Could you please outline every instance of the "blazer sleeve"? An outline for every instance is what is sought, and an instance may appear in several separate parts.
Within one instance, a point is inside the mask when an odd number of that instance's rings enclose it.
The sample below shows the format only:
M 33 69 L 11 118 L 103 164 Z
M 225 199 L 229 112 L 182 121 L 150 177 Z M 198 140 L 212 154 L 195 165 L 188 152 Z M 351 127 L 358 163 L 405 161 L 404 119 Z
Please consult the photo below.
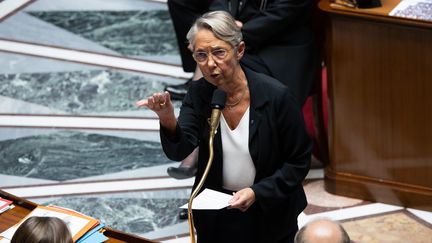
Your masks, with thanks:
M 277 140 L 278 145 L 274 144 L 269 148 L 278 156 L 270 158 L 279 160 L 283 163 L 271 175 L 263 178 L 251 186 L 254 191 L 256 196 L 256 200 L 264 211 L 282 205 L 296 197 L 308 172 L 310 168 L 310 164 L 312 144 L 309 136 L 306 131 L 302 114 L 300 109 L 296 103 L 294 97 L 286 91 L 284 98 L 278 101 L 275 118 L 276 124 L 273 129 L 277 129 L 271 134 L 280 134 Z
M 190 92 L 188 92 L 182 104 L 177 122 L 176 130 L 174 137 L 169 137 L 167 134 L 165 129 L 161 126 L 160 129 L 160 135 L 162 147 L 164 152 L 169 159 L 176 161 L 180 161 L 184 159 L 198 146 L 198 142 L 199 126 L 200 122 L 192 100 Z

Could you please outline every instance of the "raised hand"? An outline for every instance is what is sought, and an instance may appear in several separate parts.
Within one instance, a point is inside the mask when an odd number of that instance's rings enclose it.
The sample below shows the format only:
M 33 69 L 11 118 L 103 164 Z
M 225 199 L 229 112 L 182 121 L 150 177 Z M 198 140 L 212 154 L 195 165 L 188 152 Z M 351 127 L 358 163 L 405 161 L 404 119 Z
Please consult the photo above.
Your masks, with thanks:
M 163 92 L 165 93 L 155 93 L 151 96 L 146 99 L 141 100 L 136 102 L 137 107 L 146 107 L 152 110 L 157 113 L 161 111 L 164 111 L 168 109 L 173 108 L 169 93 L 167 92 Z
M 161 126 L 170 131 L 174 131 L 176 127 L 176 118 L 174 112 L 174 108 L 170 96 L 168 92 L 162 93 L 155 93 L 151 96 L 146 99 L 143 99 L 136 102 L 137 107 L 146 107 L 153 111 L 158 115 L 160 122 Z

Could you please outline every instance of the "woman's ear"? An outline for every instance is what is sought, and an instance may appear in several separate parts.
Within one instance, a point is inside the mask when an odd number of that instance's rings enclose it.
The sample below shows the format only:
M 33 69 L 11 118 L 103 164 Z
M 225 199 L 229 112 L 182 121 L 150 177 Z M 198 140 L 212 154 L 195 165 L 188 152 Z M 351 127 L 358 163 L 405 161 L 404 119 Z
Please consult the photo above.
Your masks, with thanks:
M 237 54 L 237 60 L 239 60 L 243 57 L 245 50 L 245 45 L 244 41 L 241 41 L 238 46 L 237 49 L 236 56 Z

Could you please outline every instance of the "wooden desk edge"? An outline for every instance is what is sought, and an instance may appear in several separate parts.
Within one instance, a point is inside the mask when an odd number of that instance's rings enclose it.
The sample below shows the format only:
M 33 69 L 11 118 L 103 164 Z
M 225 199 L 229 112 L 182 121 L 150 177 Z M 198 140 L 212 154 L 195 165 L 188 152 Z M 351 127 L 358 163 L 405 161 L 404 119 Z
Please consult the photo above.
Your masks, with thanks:
M 152 241 L 132 234 L 127 233 L 112 229 L 108 227 L 104 227 L 105 230 L 104 235 L 105 235 L 110 238 L 107 242 L 134 242 L 153 243 L 157 243 L 156 241 Z M 38 204 L 22 198 L 16 196 L 6 192 L 2 190 L 0 190 L 0 197 L 13 201 L 13 204 L 17 206 L 18 207 L 22 207 L 28 210 L 29 210 L 29 212 L 38 206 Z M 8 227 L 15 225 L 13 224 Z M 1 218 L 2 214 L 0 214 Z M 7 213 L 7 210 L 6 212 L 3 213 Z M 10 209 L 13 210 L 15 209 Z

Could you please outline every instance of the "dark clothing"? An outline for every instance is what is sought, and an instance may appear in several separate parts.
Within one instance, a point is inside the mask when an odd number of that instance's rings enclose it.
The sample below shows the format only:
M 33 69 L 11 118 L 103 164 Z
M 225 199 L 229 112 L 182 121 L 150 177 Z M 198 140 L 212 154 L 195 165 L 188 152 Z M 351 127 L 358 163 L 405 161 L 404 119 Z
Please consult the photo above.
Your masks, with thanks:
M 183 25 L 184 29 L 176 28 L 176 33 L 180 48 L 184 70 L 190 72 L 195 70 L 196 64 L 186 46 L 186 34 L 196 18 L 207 10 L 201 9 L 192 16 L 190 7 L 199 2 L 201 7 L 208 5 L 210 10 L 222 10 L 230 12 L 235 19 L 243 23 L 242 31 L 244 40 L 246 44 L 246 52 L 240 63 L 257 72 L 268 74 L 289 87 L 301 105 L 305 102 L 311 91 L 314 82 L 317 78 L 317 71 L 319 67 L 318 51 L 315 46 L 313 33 L 310 27 L 310 19 L 313 8 L 313 0 L 226 0 L 214 0 L 209 6 L 209 0 L 204 4 L 199 0 L 168 0 L 171 16 L 175 26 Z
M 180 54 L 182 62 L 183 70 L 186 72 L 194 72 L 196 68 L 196 63 L 192 56 L 191 51 L 187 48 L 188 44 L 186 37 L 189 30 L 196 19 L 209 10 L 209 7 L 212 0 L 168 0 L 167 2 L 170 15 L 173 22 L 174 30 L 175 30 Z
M 302 183 L 309 169 L 311 154 L 311 141 L 305 129 L 302 115 L 295 99 L 286 87 L 269 76 L 256 72 L 244 67 L 250 94 L 249 149 L 256 171 L 254 183 L 251 187 L 255 193 L 256 201 L 246 212 L 242 213 L 236 209 L 215 211 L 199 210 L 194 210 L 194 219 L 198 237 L 200 243 L 242 242 L 273 243 L 280 242 L 284 238 L 293 238 L 289 235 L 297 230 L 297 217 L 307 205 L 305 194 L 303 190 Z M 202 78 L 191 85 L 181 107 L 175 138 L 168 138 L 161 127 L 161 140 L 164 151 L 170 159 L 180 161 L 189 155 L 195 147 L 199 146 L 198 170 L 195 181 L 194 189 L 201 178 L 205 169 L 209 154 L 208 142 L 209 136 L 209 127 L 207 120 L 211 114 L 211 98 L 215 87 Z M 210 171 L 202 189 L 207 188 L 223 192 L 222 183 L 223 177 L 222 173 L 223 155 L 220 129 L 219 127 L 214 140 L 214 160 Z M 247 236 L 245 232 L 252 235 L 250 239 L 246 240 Z

